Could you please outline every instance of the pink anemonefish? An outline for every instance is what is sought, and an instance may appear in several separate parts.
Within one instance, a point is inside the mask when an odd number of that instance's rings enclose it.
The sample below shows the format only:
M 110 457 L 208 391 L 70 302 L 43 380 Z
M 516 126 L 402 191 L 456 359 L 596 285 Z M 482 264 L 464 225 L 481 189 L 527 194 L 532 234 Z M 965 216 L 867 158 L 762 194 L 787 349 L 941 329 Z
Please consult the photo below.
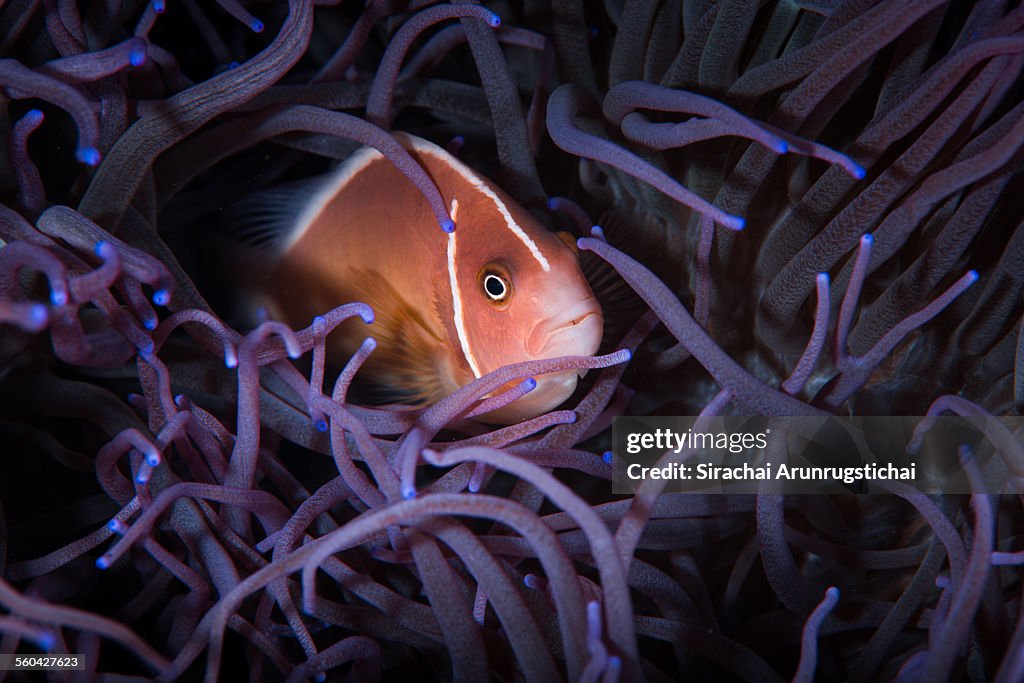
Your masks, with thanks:
M 342 365 L 369 333 L 378 344 L 361 371 L 361 376 L 408 403 L 427 406 L 476 378 L 510 363 L 569 355 L 594 355 L 602 339 L 603 313 L 580 267 L 574 241 L 565 233 L 553 234 L 503 192 L 440 147 L 410 134 L 395 135 L 434 180 L 457 227 L 453 233 L 443 233 L 429 204 L 414 185 L 374 148 L 362 147 L 328 175 L 272 190 L 248 206 L 231 232 L 247 246 L 239 263 L 244 286 L 253 296 L 252 305 L 264 307 L 270 316 L 297 328 L 308 326 L 315 316 L 346 302 L 361 301 L 373 307 L 376 322 L 370 327 L 345 322 L 328 337 L 328 359 Z M 507 406 L 482 416 L 486 422 L 513 423 L 550 411 L 573 394 L 579 376 L 576 370 L 538 376 L 536 388 Z

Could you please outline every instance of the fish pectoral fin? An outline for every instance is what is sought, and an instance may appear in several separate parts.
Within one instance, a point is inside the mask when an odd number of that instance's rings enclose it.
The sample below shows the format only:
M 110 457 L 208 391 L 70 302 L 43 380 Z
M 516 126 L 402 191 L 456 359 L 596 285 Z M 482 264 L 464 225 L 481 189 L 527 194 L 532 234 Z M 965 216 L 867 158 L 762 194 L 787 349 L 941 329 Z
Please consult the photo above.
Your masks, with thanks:
M 446 346 L 440 333 L 433 329 L 428 318 L 412 304 L 378 271 L 348 268 L 354 290 L 360 292 L 361 299 L 375 311 L 375 320 L 371 329 L 378 348 L 368 357 L 364 366 L 366 376 L 374 386 L 373 394 L 379 399 L 417 405 L 425 405 L 435 402 L 457 388 L 451 376 L 445 357 Z

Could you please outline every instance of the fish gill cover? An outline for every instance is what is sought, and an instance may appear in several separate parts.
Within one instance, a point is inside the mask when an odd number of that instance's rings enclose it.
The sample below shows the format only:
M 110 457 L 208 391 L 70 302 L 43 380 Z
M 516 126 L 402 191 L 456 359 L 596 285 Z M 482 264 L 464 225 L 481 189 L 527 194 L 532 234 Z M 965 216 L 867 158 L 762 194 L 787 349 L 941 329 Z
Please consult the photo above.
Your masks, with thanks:
M 1023 9 L 1010 2 L 743 0 L 438 4 L 381 0 L 368 3 L 0 0 L 0 503 L 0 653 L 78 653 L 80 678 L 303 680 L 320 676 L 373 680 L 410 676 L 467 680 L 1024 680 L 1024 524 L 1020 497 L 985 492 L 935 498 L 893 485 L 891 496 L 669 494 L 654 480 L 632 495 L 611 494 L 610 421 L 619 415 L 1020 415 L 1024 407 L 1024 205 Z M 303 330 L 268 321 L 249 331 L 230 328 L 220 307 L 230 289 L 207 258 L 222 209 L 277 183 L 322 172 L 359 142 L 391 151 L 399 129 L 448 145 L 553 228 L 576 230 L 585 267 L 602 285 L 609 322 L 602 356 L 520 363 L 482 377 L 428 408 L 399 410 L 358 401 L 359 365 L 374 352 L 372 310 L 342 301 Z M 558 411 L 496 429 L 470 420 L 531 390 L 538 373 L 591 368 L 576 396 Z M 367 323 L 367 341 L 343 369 L 324 368 L 325 348 L 334 327 L 357 315 Z M 1024 477 L 1020 432 L 989 434 L 1010 477 Z M 429 178 L 392 153 L 435 208 L 440 230 L 452 228 Z

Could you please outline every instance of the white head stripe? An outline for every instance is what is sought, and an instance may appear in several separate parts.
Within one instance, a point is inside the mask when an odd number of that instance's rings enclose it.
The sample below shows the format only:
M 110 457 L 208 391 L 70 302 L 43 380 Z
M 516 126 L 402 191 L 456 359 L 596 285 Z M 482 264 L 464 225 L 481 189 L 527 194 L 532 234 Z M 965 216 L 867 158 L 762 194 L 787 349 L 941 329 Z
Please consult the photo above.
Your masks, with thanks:
M 429 154 L 445 162 L 473 187 L 482 193 L 493 202 L 505 221 L 507 228 L 525 245 L 544 271 L 550 271 L 550 264 L 537 245 L 514 220 L 507 207 L 492 189 L 477 176 L 472 170 L 431 143 L 414 137 L 410 136 L 413 147 L 417 151 Z
M 459 204 L 457 199 L 453 197 L 451 204 L 450 217 L 453 222 L 457 222 L 457 216 L 459 208 Z
M 464 323 L 461 295 L 456 273 L 456 232 L 448 233 L 447 260 L 447 265 L 453 304 L 454 322 L 461 349 L 475 377 L 482 376 L 470 349 Z M 453 214 L 458 204 L 453 202 Z

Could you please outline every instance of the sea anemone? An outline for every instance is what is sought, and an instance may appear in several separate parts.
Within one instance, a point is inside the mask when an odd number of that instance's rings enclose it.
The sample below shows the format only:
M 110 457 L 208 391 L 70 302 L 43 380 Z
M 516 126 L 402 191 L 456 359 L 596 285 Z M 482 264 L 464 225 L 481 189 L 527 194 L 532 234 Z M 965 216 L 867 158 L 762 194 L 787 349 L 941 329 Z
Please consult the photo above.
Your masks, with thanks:
M 746 2 L 695 0 L 456 4 L 385 0 L 362 3 L 10 0 L 0 7 L 0 309 L 0 653 L 78 654 L 81 680 L 120 678 L 378 679 L 405 676 L 468 680 L 1021 680 L 1024 676 L 1024 540 L 1020 498 L 987 490 L 966 446 L 961 451 L 971 495 L 932 496 L 894 483 L 880 496 L 785 495 L 769 485 L 750 495 L 680 494 L 648 480 L 632 495 L 612 494 L 611 420 L 622 415 L 996 415 L 988 434 L 1010 484 L 1024 480 L 1024 374 L 1024 206 L 1022 202 L 1024 10 L 1009 3 L 882 0 Z M 601 354 L 505 366 L 428 407 L 374 406 L 360 394 L 359 367 L 375 351 L 371 308 L 344 300 L 300 330 L 269 320 L 248 331 L 228 324 L 232 290 L 211 254 L 224 208 L 270 186 L 324 171 L 361 143 L 381 149 L 432 203 L 440 231 L 454 228 L 432 180 L 391 137 L 401 129 L 446 145 L 553 228 L 575 230 L 583 264 L 604 302 L 608 329 Z M 567 405 L 520 424 L 492 428 L 472 420 L 531 391 L 539 374 L 568 369 L 591 370 Z M 342 369 L 325 366 L 325 344 L 333 328 L 361 317 L 369 338 Z

